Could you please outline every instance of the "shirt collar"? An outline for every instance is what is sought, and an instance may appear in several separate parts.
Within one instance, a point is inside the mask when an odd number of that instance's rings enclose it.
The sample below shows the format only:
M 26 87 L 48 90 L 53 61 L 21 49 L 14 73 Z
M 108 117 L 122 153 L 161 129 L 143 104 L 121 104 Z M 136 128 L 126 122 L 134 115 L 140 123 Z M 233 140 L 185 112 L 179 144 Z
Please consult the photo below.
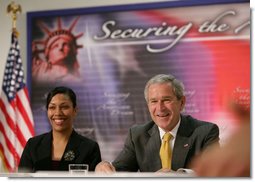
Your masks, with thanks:
M 180 125 L 181 117 L 180 118 L 178 122 L 174 128 L 169 132 L 173 137 L 174 139 L 176 137 L 178 129 Z M 159 129 L 160 135 L 161 140 L 166 132 L 162 129 L 163 128 L 158 127 Z

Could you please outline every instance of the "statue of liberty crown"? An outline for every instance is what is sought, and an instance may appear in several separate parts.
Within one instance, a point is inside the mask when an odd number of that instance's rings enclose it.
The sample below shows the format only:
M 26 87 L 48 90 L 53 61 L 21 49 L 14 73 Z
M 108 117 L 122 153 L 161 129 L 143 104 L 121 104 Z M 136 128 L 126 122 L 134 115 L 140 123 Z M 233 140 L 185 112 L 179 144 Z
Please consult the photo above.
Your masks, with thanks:
M 62 23 L 60 17 L 58 17 L 57 20 L 57 29 L 52 31 L 50 31 L 46 25 L 41 22 L 38 22 L 43 31 L 48 35 L 46 39 L 45 40 L 35 41 L 33 42 L 33 46 L 37 49 L 36 45 L 39 44 L 43 45 L 43 49 L 39 50 L 35 50 L 39 53 L 44 52 L 46 57 L 48 56 L 49 50 L 52 44 L 58 39 L 62 37 L 71 42 L 75 47 L 75 51 L 77 51 L 78 48 L 82 48 L 83 46 L 77 44 L 77 39 L 83 36 L 83 33 L 81 33 L 77 35 L 73 35 L 72 31 L 76 24 L 79 18 L 78 16 L 74 21 L 73 21 L 68 29 L 63 29 L 62 27 Z

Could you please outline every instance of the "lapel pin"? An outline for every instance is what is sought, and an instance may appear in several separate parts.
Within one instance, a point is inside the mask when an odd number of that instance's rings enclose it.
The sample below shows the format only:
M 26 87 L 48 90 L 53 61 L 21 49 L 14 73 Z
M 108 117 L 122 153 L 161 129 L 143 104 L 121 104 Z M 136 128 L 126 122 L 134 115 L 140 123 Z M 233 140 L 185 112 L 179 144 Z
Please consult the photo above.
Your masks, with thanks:
M 188 144 L 184 144 L 184 147 L 188 147 L 190 145 Z

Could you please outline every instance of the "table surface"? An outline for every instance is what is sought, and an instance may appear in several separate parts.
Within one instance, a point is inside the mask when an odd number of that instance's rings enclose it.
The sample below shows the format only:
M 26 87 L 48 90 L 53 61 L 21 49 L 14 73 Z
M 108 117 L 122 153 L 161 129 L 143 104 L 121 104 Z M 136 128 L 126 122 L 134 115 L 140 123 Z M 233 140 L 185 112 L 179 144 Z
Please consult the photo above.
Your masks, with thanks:
M 140 172 L 117 172 L 109 174 L 104 173 L 86 172 L 78 172 L 72 173 L 64 171 L 39 171 L 35 173 L 0 173 L 1 178 L 2 177 L 17 178 L 26 178 L 35 177 L 42 178 L 40 177 L 48 178 L 46 177 L 52 178 L 56 177 L 57 178 L 65 177 L 74 178 L 116 178 L 114 177 L 121 178 L 133 178 L 131 177 L 138 178 L 149 178 L 147 177 L 154 178 L 165 178 L 178 177 L 182 178 L 196 177 L 194 173 L 169 172 L 165 173 L 160 173 Z

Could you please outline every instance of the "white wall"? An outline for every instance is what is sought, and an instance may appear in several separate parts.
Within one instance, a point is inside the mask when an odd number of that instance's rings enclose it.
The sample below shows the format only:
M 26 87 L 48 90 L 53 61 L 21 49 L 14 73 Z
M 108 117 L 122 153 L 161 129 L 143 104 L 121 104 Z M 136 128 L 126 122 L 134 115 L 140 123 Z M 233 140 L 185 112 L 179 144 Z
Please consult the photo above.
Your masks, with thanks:
M 26 56 L 27 50 L 27 42 L 26 17 L 26 13 L 30 11 L 52 10 L 59 9 L 79 8 L 86 7 L 106 6 L 113 5 L 130 4 L 139 3 L 167 1 L 177 1 L 175 0 L 15 0 L 14 2 L 21 5 L 22 9 L 22 13 L 18 15 L 17 26 L 18 31 L 20 34 L 19 39 L 19 43 L 21 47 L 21 55 L 25 72 L 26 72 L 27 54 Z M 0 22 L 1 26 L 0 33 L 0 86 L 2 85 L 3 73 L 10 45 L 11 40 L 12 20 L 10 15 L 7 15 L 6 10 L 7 6 L 14 0 L 0 0 Z M 1 93 L 1 88 L 0 91 Z

